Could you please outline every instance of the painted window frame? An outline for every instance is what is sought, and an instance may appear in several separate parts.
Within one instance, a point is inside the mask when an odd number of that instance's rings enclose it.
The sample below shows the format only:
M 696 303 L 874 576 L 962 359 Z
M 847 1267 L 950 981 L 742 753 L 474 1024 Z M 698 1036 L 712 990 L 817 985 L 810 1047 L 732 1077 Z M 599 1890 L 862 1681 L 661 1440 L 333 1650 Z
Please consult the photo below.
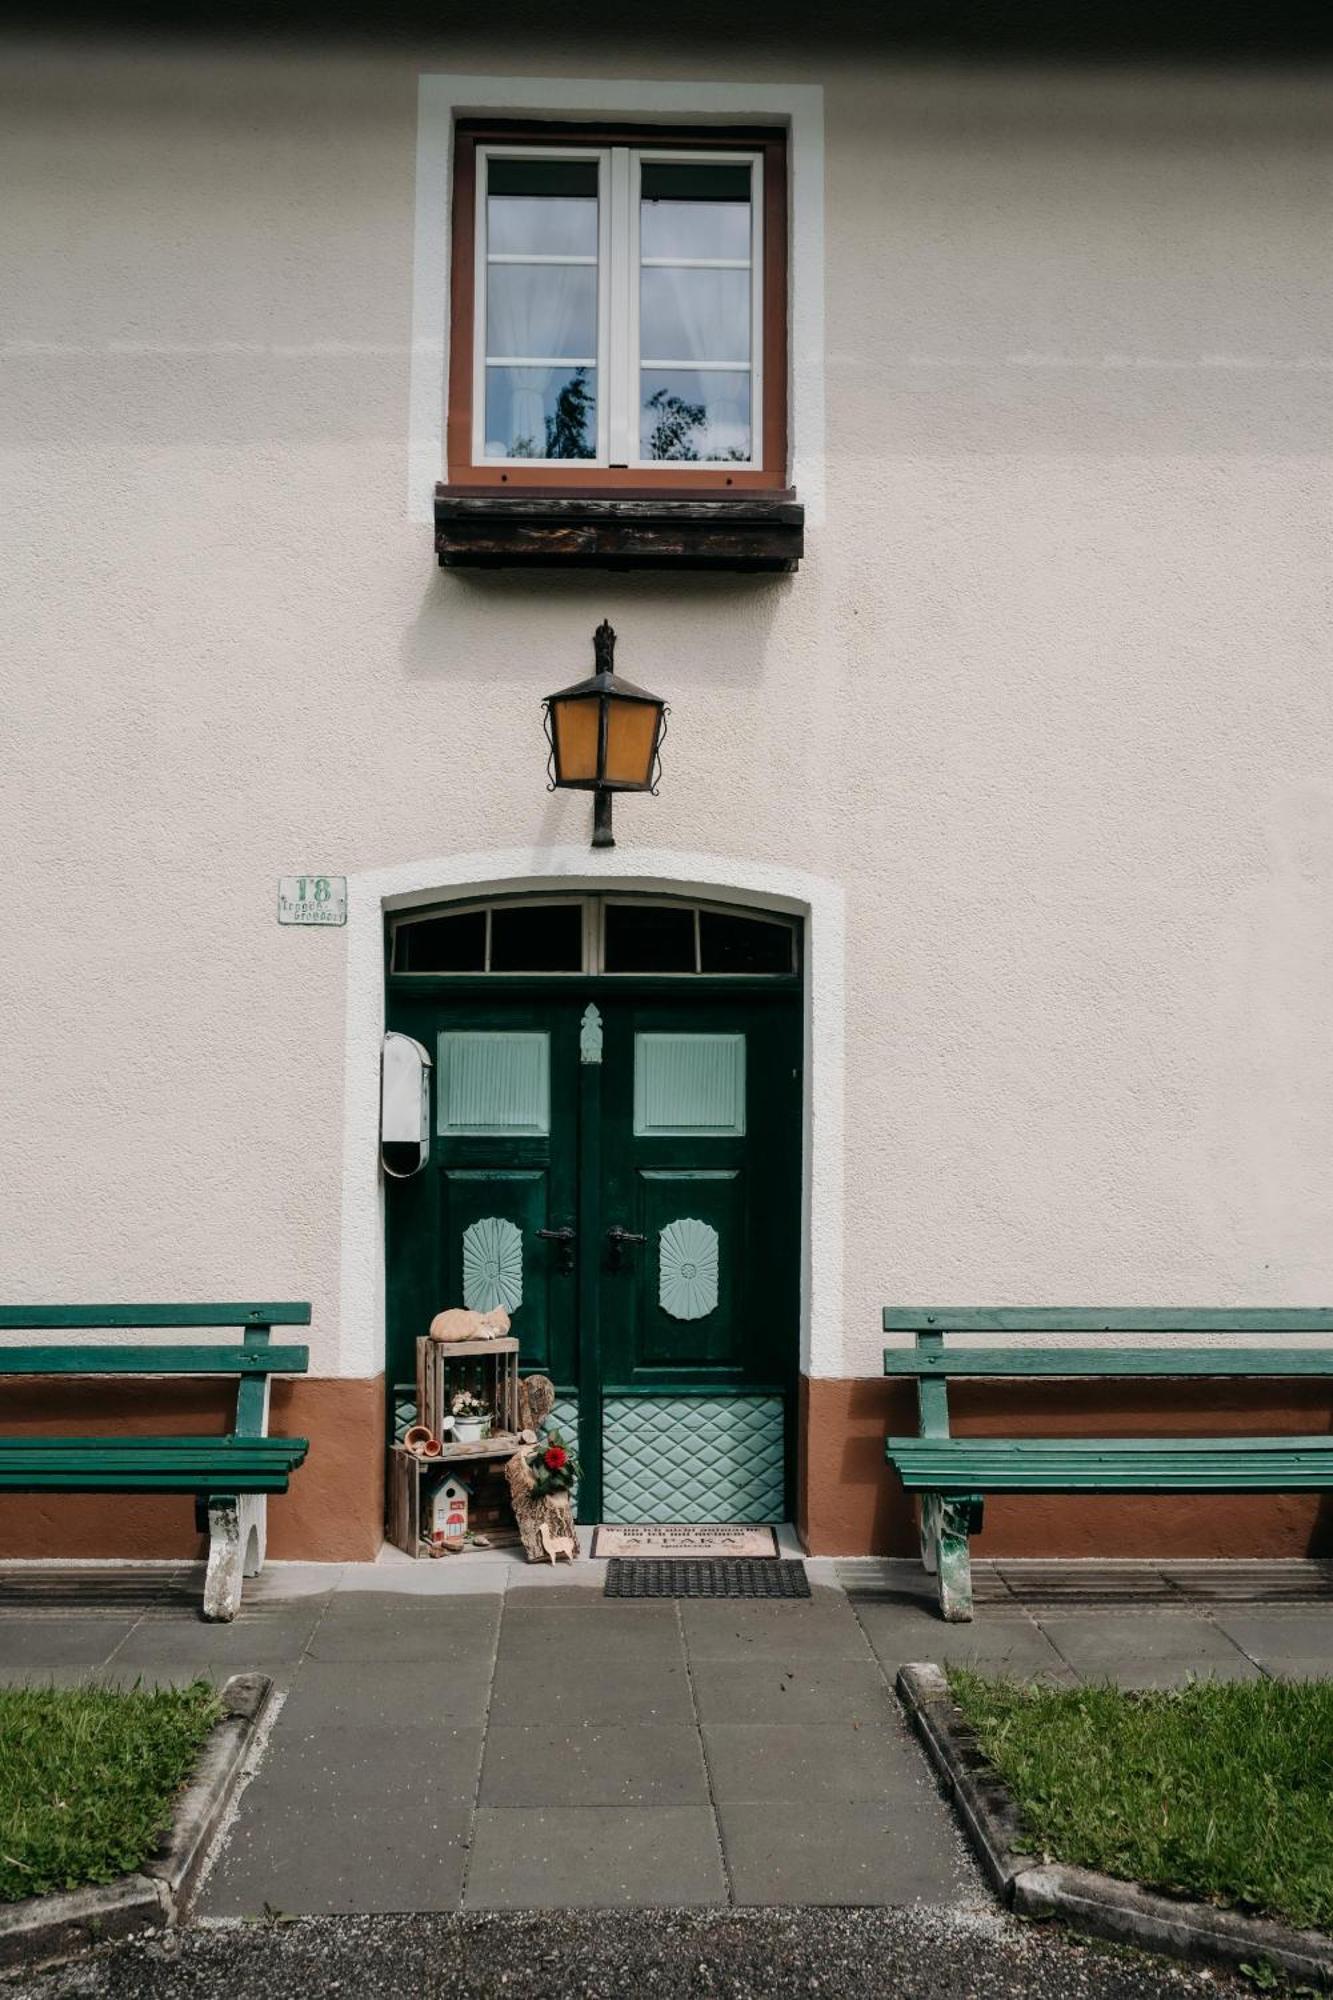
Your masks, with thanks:
M 421 905 L 391 913 L 387 970 L 394 979 L 452 981 L 483 978 L 490 981 L 530 979 L 573 980 L 595 977 L 627 982 L 642 977 L 697 982 L 716 978 L 751 981 L 767 986 L 779 982 L 796 982 L 802 977 L 802 934 L 800 918 L 787 912 L 707 898 L 628 892 L 614 887 L 603 890 L 488 896 Z M 582 964 L 576 969 L 538 974 L 490 970 L 491 940 L 490 915 L 497 910 L 558 906 L 579 906 L 582 913 Z M 614 903 L 693 912 L 696 968 L 688 970 L 647 974 L 606 971 L 605 925 L 607 908 Z M 701 970 L 700 918 L 704 913 L 770 923 L 790 934 L 793 961 L 786 972 L 708 974 Z M 413 972 L 397 965 L 396 937 L 419 922 L 485 913 L 487 920 L 485 954 L 486 970 L 467 972 Z
M 445 433 L 448 489 L 467 491 L 554 489 L 589 494 L 620 493 L 784 491 L 788 487 L 788 337 L 789 305 L 788 130 L 776 127 L 574 127 L 558 124 L 459 119 L 454 136 L 449 366 Z M 494 156 L 598 158 L 599 162 L 597 455 L 594 460 L 488 459 L 485 455 L 485 327 L 487 252 L 482 188 L 485 163 Z M 754 162 L 751 231 L 751 419 L 752 457 L 748 462 L 643 460 L 638 454 L 639 300 L 639 176 L 643 163 L 664 160 L 739 162 Z M 635 453 L 614 464 L 612 446 L 633 436 Z

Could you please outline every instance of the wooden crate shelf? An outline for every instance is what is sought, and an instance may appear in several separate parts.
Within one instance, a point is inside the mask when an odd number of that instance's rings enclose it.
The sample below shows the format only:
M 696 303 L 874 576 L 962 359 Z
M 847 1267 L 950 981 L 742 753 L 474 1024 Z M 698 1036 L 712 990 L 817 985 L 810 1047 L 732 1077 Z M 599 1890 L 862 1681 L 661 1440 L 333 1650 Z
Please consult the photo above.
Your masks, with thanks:
M 482 1342 L 444 1343 L 423 1336 L 416 1342 L 417 1421 L 439 1437 L 441 1420 L 451 1413 L 452 1396 L 466 1390 L 480 1397 L 492 1411 L 494 1421 L 506 1435 L 519 1429 L 518 1366 L 519 1342 L 511 1336 Z M 446 1446 L 446 1452 L 477 1452 L 477 1446 Z M 497 1440 L 482 1440 L 483 1445 Z
M 450 1457 L 423 1459 L 396 1444 L 389 1450 L 387 1528 L 389 1542 L 416 1559 L 431 1559 L 430 1544 L 422 1538 L 423 1486 L 453 1464 L 461 1471 L 470 1466 L 482 1475 L 497 1467 L 522 1445 L 515 1437 L 505 1441 L 496 1439 L 475 1445 L 455 1447 Z M 469 1532 L 482 1533 L 493 1548 L 513 1546 L 520 1540 L 508 1508 L 507 1497 L 502 1490 L 482 1497 L 479 1504 L 469 1509 Z

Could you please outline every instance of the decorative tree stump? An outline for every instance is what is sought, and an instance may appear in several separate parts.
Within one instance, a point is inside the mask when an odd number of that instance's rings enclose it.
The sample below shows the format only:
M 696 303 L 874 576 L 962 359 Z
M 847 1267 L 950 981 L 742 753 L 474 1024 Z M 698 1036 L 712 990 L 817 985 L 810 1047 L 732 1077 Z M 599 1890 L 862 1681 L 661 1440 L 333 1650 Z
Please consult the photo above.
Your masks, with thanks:
M 529 1460 L 544 1447 L 540 1443 L 508 1459 L 505 1471 L 522 1545 L 529 1562 L 556 1561 L 557 1549 L 546 1544 L 568 1543 L 571 1548 L 566 1558 L 571 1560 L 580 1554 L 580 1545 L 573 1519 L 571 1492 L 566 1490 L 539 1496 L 533 1490 L 537 1483 Z

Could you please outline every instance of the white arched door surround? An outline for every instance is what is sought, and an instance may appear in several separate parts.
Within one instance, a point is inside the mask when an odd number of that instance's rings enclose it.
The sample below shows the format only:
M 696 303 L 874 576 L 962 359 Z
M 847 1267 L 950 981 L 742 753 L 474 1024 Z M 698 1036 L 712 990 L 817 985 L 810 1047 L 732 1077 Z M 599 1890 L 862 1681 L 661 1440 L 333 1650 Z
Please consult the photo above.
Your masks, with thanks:
M 701 895 L 785 911 L 805 919 L 805 1072 L 801 1370 L 807 1374 L 839 1373 L 842 1292 L 844 1021 L 844 895 L 839 884 L 797 870 L 680 850 L 610 850 L 591 868 L 589 850 L 582 845 L 450 855 L 363 872 L 348 878 L 347 954 L 340 1288 L 336 1373 L 345 1377 L 373 1377 L 383 1370 L 385 1346 L 385 1262 L 383 1197 L 378 1165 L 379 1059 L 385 1020 L 383 932 L 385 913 L 455 898 L 571 888 L 593 891 L 614 885 L 687 897 Z

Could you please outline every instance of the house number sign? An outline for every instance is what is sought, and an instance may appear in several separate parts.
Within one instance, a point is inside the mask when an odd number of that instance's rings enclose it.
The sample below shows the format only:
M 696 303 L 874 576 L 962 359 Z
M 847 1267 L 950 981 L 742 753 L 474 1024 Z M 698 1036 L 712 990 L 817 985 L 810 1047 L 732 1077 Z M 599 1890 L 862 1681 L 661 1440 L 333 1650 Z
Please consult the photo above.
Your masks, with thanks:
M 279 880 L 278 919 L 280 924 L 293 925 L 344 926 L 347 918 L 346 877 L 320 874 L 282 876 Z

